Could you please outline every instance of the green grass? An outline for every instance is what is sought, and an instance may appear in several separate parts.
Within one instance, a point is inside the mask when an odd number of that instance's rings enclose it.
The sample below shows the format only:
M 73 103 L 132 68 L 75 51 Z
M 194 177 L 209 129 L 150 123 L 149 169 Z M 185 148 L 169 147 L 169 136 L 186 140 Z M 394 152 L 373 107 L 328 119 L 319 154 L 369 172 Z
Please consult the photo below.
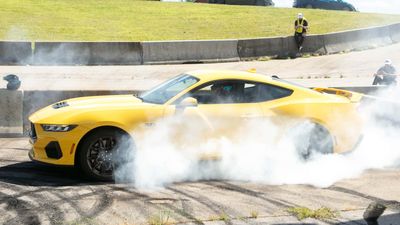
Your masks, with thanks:
M 332 219 L 337 217 L 338 215 L 338 213 L 331 209 L 324 207 L 314 210 L 304 207 L 292 207 L 294 208 L 289 208 L 288 211 L 289 212 L 296 216 L 299 220 L 302 220 L 307 218 L 324 219 Z
M 125 41 L 164 40 L 244 38 L 292 35 L 292 24 L 298 11 L 302 11 L 311 24 L 311 33 L 317 34 L 400 22 L 400 15 L 392 15 L 370 14 L 332 11 L 297 9 L 289 9 L 249 6 L 237 6 L 190 3 L 170 3 L 154 1 L 113 0 L 1 0 L 0 21 L 0 40 L 22 40 L 35 41 L 40 40 L 57 41 Z
M 250 214 L 250 218 L 254 218 L 252 219 L 258 218 L 259 214 L 257 211 L 251 211 Z
M 222 214 L 210 216 L 208 220 L 211 221 L 229 221 L 230 219 L 229 215 L 228 215 L 225 213 L 220 213 Z
M 171 214 L 171 212 L 169 211 L 161 211 L 156 215 L 151 216 L 148 220 L 148 224 L 151 225 L 167 225 L 171 224 L 170 218 Z

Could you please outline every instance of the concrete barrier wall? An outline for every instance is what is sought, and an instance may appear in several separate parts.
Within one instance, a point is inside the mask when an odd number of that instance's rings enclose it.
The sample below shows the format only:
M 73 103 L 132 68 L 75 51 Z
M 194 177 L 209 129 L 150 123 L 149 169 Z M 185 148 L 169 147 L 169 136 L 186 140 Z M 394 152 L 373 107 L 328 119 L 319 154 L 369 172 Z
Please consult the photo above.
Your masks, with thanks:
M 210 41 L 178 41 L 156 42 L 142 42 L 143 56 L 143 63 L 146 64 L 173 63 L 182 63 L 205 62 L 237 61 L 239 61 L 239 56 L 237 50 L 237 40 L 212 40 Z
M 86 44 L 74 42 L 36 42 L 34 48 L 33 62 L 31 63 L 34 65 L 86 65 L 89 61 L 90 55 L 89 48 Z
M 241 59 L 269 56 L 282 58 L 296 56 L 297 52 L 293 36 L 281 37 L 251 39 L 231 40 L 174 41 L 152 42 L 37 42 L 32 45 L 28 42 L 0 42 L 0 64 L 4 65 L 17 64 L 22 65 L 26 64 L 41 65 L 126 65 L 149 64 L 184 63 L 209 62 L 237 61 Z M 329 54 L 347 51 L 368 49 L 400 42 L 400 23 L 387 26 L 320 35 L 313 35 L 307 36 L 303 47 L 303 53 L 318 54 Z
M 282 48 L 283 44 L 285 38 L 281 37 L 276 37 L 275 38 L 271 38 L 249 39 L 244 39 L 238 40 L 238 44 L 237 49 L 239 55 L 241 59 L 246 58 L 259 57 L 263 56 L 282 57 L 285 53 L 282 52 Z
M 32 54 L 31 43 L 29 42 L 9 42 L 1 41 L 0 44 L 0 64 L 7 65 L 23 65 L 30 64 L 31 62 Z
M 388 27 L 390 32 L 391 40 L 392 38 L 393 43 L 397 43 L 400 42 L 400 24 L 393 24 Z
M 328 53 L 326 49 L 324 35 L 310 35 L 306 37 L 302 51 L 306 53 L 312 53 L 322 55 L 324 55 Z
M 241 59 L 252 58 L 266 56 L 274 57 L 279 58 L 294 57 L 298 52 L 294 37 L 290 36 L 288 37 L 260 38 L 261 39 L 240 39 L 238 42 L 238 53 Z M 305 41 L 302 52 L 304 53 L 327 54 L 324 43 L 323 35 L 312 35 L 307 37 Z
M 32 64 L 37 65 L 131 65 L 142 64 L 142 55 L 141 44 L 138 42 L 36 42 L 34 48 L 33 60 Z
M 140 42 L 90 42 L 89 45 L 90 56 L 89 65 L 95 65 L 99 64 L 104 65 L 135 65 L 142 64 L 142 47 Z
M 23 117 L 22 109 L 23 93 L 22 91 L 11 91 L 3 89 L 0 89 L 0 134 L 18 134 L 22 133 Z
M 323 38 L 327 54 L 342 52 L 344 51 L 363 50 L 388 45 L 393 43 L 390 31 L 388 26 L 384 27 L 380 27 L 368 29 L 357 30 L 323 35 Z M 400 33 L 400 30 L 397 32 Z

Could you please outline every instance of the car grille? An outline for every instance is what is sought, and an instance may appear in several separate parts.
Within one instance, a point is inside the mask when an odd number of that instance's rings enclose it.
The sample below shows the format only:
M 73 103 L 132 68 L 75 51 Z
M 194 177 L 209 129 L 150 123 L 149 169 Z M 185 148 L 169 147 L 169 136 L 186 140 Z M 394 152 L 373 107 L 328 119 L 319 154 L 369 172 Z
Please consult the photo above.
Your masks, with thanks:
M 31 129 L 29 133 L 30 138 L 35 141 L 37 138 L 37 136 L 34 124 L 32 122 L 31 125 Z

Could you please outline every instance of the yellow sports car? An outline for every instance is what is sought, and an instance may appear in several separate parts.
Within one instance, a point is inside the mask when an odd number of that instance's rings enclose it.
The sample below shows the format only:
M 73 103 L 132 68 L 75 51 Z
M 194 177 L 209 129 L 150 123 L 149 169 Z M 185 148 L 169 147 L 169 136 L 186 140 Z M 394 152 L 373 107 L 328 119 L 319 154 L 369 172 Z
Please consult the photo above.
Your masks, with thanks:
M 31 142 L 34 148 L 28 153 L 32 160 L 48 164 L 78 167 L 85 174 L 89 177 L 100 180 L 111 179 L 113 175 L 114 164 L 112 158 L 117 154 L 115 150 L 123 144 L 121 140 L 127 138 L 134 143 L 133 133 L 141 127 L 151 128 L 154 123 L 164 118 L 184 112 L 199 114 L 208 126 L 213 126 L 216 118 L 229 120 L 231 125 L 235 126 L 235 121 L 262 118 L 271 118 L 284 126 L 289 130 L 299 123 L 284 123 L 294 119 L 298 121 L 308 121 L 313 124 L 313 128 L 307 139 L 307 145 L 301 147 L 302 154 L 306 157 L 313 151 L 324 153 L 341 153 L 353 149 L 360 137 L 361 123 L 358 115 L 357 108 L 363 95 L 358 93 L 335 89 L 325 88 L 318 88 L 310 89 L 290 83 L 277 77 L 272 77 L 251 72 L 231 71 L 216 71 L 192 71 L 178 76 L 167 81 L 138 97 L 131 95 L 104 96 L 75 98 L 62 101 L 41 109 L 29 117 L 31 124 Z

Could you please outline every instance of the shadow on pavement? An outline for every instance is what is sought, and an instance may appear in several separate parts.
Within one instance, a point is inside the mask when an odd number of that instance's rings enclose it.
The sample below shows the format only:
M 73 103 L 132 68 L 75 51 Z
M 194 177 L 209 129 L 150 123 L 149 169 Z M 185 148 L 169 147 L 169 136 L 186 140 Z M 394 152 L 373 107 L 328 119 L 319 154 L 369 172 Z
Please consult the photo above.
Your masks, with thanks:
M 21 162 L 19 163 L 11 164 L 4 166 L 0 167 L 0 182 L 2 182 L 26 186 L 65 186 L 89 184 L 92 185 L 101 184 L 105 184 L 102 182 L 91 182 L 79 175 L 78 171 L 71 167 L 66 168 L 60 167 L 56 167 L 45 165 L 40 164 L 33 162 Z

